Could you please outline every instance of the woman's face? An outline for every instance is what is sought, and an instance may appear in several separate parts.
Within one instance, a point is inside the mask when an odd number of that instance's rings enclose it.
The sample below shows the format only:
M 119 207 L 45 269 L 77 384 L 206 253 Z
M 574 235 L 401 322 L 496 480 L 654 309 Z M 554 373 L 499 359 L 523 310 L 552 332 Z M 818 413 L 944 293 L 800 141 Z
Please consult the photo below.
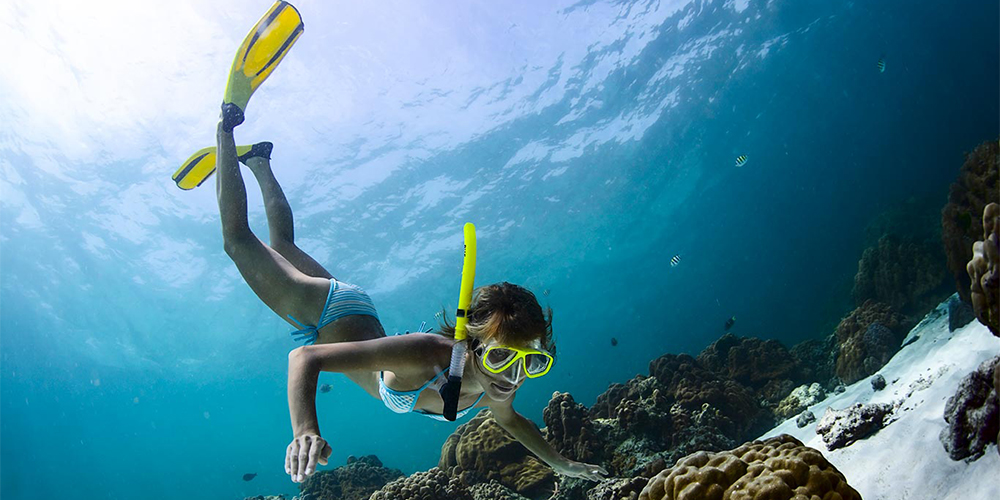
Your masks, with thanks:
M 473 350 L 471 362 L 474 366 L 481 385 L 487 396 L 498 401 L 502 401 L 510 398 L 523 383 L 526 378 L 523 365 L 523 359 L 516 362 L 510 367 L 502 373 L 493 373 L 485 369 L 479 355 Z

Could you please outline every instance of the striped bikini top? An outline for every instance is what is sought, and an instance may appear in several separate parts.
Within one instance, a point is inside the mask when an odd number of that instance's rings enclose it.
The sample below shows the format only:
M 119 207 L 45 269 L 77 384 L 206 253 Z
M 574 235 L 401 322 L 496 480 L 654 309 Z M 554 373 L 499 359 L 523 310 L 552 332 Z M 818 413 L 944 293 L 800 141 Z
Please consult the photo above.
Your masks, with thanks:
M 430 386 L 450 369 L 446 368 L 418 389 L 410 391 L 396 391 L 386 386 L 384 382 L 384 372 L 379 372 L 379 393 L 383 402 L 387 408 L 396 413 L 408 413 L 412 412 L 424 415 L 430 418 L 441 421 L 449 421 L 441 415 L 414 409 L 418 398 L 421 392 Z M 474 408 L 480 401 L 485 393 L 481 393 L 479 397 L 471 406 L 457 412 L 456 419 L 461 418 Z

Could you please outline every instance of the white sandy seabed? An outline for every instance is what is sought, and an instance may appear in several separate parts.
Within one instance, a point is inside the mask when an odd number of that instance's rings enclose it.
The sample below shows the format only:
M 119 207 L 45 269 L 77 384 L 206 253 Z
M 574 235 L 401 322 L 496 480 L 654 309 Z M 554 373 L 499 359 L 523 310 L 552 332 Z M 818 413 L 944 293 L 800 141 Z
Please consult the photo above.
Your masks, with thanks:
M 878 372 L 887 382 L 886 388 L 875 392 L 868 377 L 848 387 L 845 392 L 833 395 L 809 408 L 820 420 L 828 406 L 838 411 L 857 403 L 890 403 L 903 401 L 890 424 L 874 435 L 843 448 L 828 451 L 822 437 L 816 433 L 816 421 L 800 429 L 792 417 L 766 433 L 761 439 L 788 433 L 808 446 L 821 451 L 826 459 L 845 475 L 848 482 L 866 500 L 941 499 L 1000 500 L 1000 455 L 995 445 L 988 446 L 984 456 L 970 463 L 951 460 L 938 437 L 946 425 L 943 415 L 945 405 L 964 377 L 1000 351 L 1000 340 L 976 320 L 950 333 L 948 325 L 948 300 L 925 317 L 908 335 L 901 350 Z

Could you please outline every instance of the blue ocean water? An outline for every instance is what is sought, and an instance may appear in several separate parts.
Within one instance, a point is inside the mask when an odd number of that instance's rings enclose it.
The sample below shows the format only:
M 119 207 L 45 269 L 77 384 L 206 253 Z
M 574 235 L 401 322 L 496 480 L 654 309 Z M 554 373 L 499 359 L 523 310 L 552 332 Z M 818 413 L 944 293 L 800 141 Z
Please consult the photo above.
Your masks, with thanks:
M 272 164 L 295 212 L 297 242 L 338 277 L 368 290 L 388 332 L 410 330 L 455 305 L 461 269 L 461 226 L 471 220 L 479 229 L 478 285 L 505 280 L 527 286 L 554 312 L 558 359 L 552 373 L 519 389 L 514 408 L 538 423 L 552 391 L 570 392 L 587 406 L 610 384 L 647 372 L 648 361 L 665 352 L 697 352 L 721 335 L 726 318 L 738 317 L 734 332 L 793 343 L 826 335 L 850 307 L 850 291 L 868 224 L 876 215 L 910 200 L 939 211 L 966 152 L 1000 134 L 997 2 L 717 1 L 451 2 L 379 2 L 375 6 L 299 0 L 307 31 L 250 103 L 239 142 L 274 141 Z M 256 299 L 223 251 L 213 187 L 180 192 L 168 177 L 192 151 L 213 143 L 218 104 L 233 50 L 270 2 L 50 3 L 18 1 L 0 6 L 0 39 L 15 70 L 0 73 L 0 497 L 19 498 L 231 498 L 298 491 L 283 472 L 284 449 L 291 437 L 285 390 L 290 327 Z M 322 374 L 333 390 L 317 397 L 321 429 L 334 448 L 331 467 L 367 453 L 408 474 L 434 466 L 453 425 L 390 412 L 340 375 Z M 249 174 L 251 224 L 266 235 L 263 206 Z

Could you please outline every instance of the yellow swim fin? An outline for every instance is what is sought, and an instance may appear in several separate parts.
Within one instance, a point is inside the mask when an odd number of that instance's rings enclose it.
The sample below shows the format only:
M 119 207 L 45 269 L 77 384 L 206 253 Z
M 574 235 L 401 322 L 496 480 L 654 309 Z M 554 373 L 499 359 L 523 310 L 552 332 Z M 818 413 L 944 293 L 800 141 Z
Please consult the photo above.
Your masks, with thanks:
M 216 171 L 216 146 L 200 149 L 188 158 L 172 176 L 178 187 L 184 190 L 189 190 L 199 186 L 207 180 Z M 269 142 L 263 142 L 252 145 L 243 145 L 236 148 L 239 161 L 245 164 L 248 159 L 252 157 L 260 156 L 270 159 L 270 155 L 273 145 Z
M 222 107 L 223 111 L 223 128 L 228 132 L 244 121 L 244 112 L 251 96 L 277 66 L 304 30 L 304 25 L 300 14 L 294 6 L 284 0 L 277 0 L 250 31 L 238 49 L 232 65 Z

